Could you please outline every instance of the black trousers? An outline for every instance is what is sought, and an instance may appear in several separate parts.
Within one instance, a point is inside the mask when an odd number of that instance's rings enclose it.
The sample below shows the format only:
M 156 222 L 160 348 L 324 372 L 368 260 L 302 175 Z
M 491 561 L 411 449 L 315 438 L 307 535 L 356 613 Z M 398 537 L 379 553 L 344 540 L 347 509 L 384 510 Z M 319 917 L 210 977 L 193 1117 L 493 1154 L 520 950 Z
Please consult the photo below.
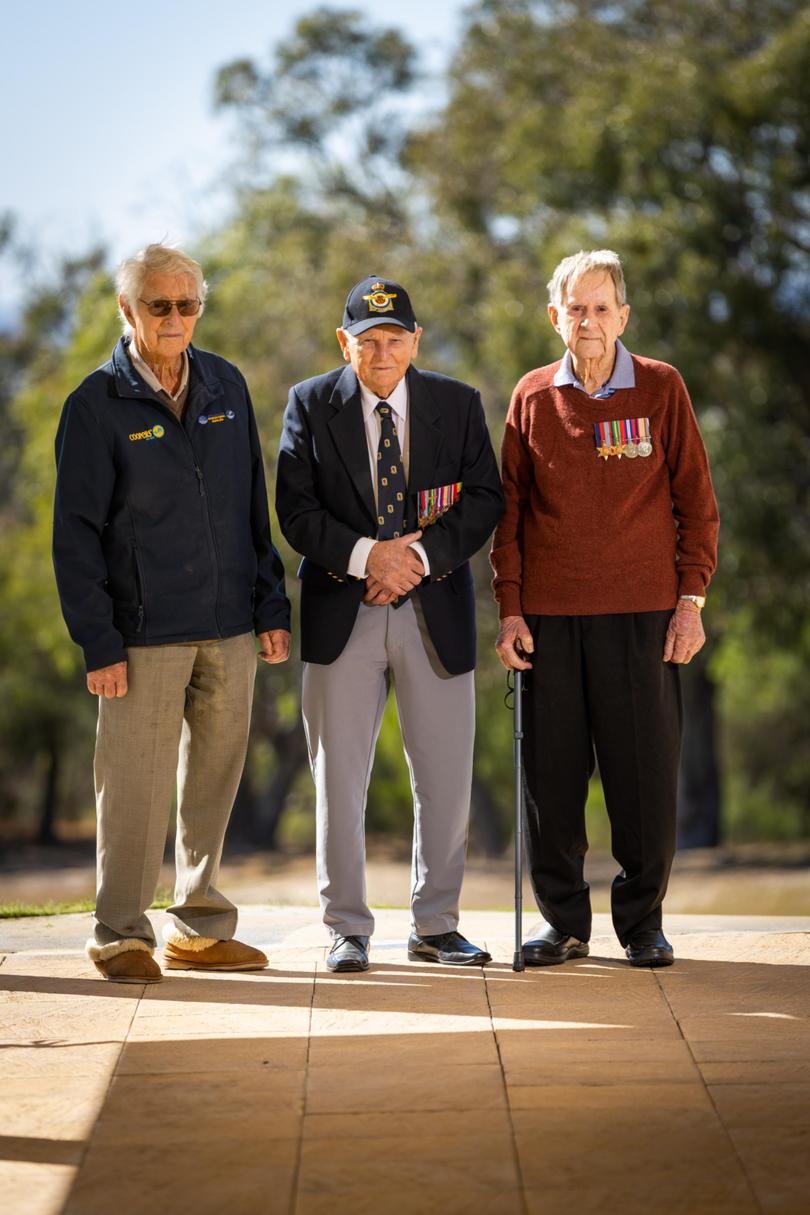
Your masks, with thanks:
M 591 929 L 591 906 L 583 865 L 588 846 L 584 819 L 588 785 L 597 757 L 610 821 L 613 856 L 622 868 L 612 885 L 611 902 L 614 927 L 623 946 L 636 932 L 659 928 L 676 841 L 676 795 L 682 721 L 682 709 L 678 668 L 661 660 L 671 611 L 591 616 L 526 616 L 534 641 L 533 669 L 524 678 L 524 758 L 528 863 L 537 903 L 545 919 L 560 931 L 588 941 Z

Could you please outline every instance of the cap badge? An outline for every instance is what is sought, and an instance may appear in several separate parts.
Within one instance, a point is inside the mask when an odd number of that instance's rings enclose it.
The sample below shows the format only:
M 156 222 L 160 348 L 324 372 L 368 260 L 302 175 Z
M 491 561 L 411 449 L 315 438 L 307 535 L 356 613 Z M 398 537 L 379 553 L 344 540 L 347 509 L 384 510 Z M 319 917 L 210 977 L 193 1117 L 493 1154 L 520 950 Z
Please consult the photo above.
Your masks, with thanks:
M 378 312 L 388 312 L 394 310 L 393 300 L 397 298 L 397 293 L 390 293 L 385 290 L 385 286 L 383 282 L 378 282 L 372 285 L 371 293 L 362 297 L 368 302 L 369 311 Z

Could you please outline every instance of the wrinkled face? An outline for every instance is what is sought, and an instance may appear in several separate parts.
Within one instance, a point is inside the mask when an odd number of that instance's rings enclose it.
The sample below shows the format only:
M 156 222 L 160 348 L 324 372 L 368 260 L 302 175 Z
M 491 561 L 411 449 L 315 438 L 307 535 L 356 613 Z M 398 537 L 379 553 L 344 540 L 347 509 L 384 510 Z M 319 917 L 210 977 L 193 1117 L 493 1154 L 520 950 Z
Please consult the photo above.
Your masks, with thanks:
M 345 360 L 350 363 L 358 378 L 369 390 L 382 399 L 387 398 L 405 374 L 418 349 L 422 329 L 418 327 L 415 332 L 411 333 L 399 326 L 381 324 L 356 335 L 347 334 L 342 328 L 336 331 Z
M 567 347 L 578 360 L 600 360 L 612 357 L 616 340 L 625 329 L 630 313 L 629 304 L 619 306 L 613 281 L 609 274 L 596 271 L 584 275 L 569 286 L 566 297 L 561 306 L 548 304 L 548 312 L 552 325 L 561 336 Z
M 191 340 L 199 315 L 181 316 L 175 307 L 164 317 L 151 316 L 145 304 L 158 300 L 178 300 L 198 298 L 198 289 L 193 275 L 185 274 L 151 273 L 144 279 L 139 294 L 140 298 L 128 303 L 120 296 L 119 304 L 128 322 L 133 328 L 138 349 L 148 361 L 163 363 L 172 362 L 181 356 Z

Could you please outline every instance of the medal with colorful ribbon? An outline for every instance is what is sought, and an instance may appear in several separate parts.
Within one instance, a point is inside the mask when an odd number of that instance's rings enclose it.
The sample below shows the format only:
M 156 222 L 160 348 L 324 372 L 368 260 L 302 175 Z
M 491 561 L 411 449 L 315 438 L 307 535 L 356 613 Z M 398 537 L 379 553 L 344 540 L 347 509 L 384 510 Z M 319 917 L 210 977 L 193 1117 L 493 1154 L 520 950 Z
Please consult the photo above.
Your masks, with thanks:
M 648 457 L 652 452 L 652 446 L 649 422 L 649 418 L 637 419 L 639 427 L 639 440 L 637 445 L 639 457 Z
M 652 452 L 648 417 L 635 419 L 615 419 L 594 423 L 595 442 L 598 456 L 607 460 L 612 456 L 619 458 L 626 456 L 629 460 L 639 456 L 647 458 Z
M 421 530 L 433 523 L 458 500 L 462 487 L 462 482 L 458 482 L 447 485 L 419 491 L 417 496 L 418 526 Z

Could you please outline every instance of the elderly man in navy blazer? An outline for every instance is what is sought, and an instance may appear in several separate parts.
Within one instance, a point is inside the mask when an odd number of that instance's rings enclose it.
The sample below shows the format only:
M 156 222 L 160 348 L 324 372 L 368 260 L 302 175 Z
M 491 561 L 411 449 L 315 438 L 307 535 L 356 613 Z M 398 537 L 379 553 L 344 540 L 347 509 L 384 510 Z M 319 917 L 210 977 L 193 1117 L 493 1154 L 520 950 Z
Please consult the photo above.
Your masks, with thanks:
M 393 682 L 414 803 L 411 959 L 457 965 L 484 965 L 491 957 L 458 933 L 459 901 L 466 854 L 474 737 L 475 603 L 469 559 L 486 541 L 502 514 L 501 484 L 478 391 L 462 382 L 412 366 L 422 333 L 404 287 L 383 277 L 371 276 L 351 289 L 337 336 L 346 365 L 292 387 L 286 409 L 277 472 L 277 511 L 282 532 L 301 555 L 301 644 L 304 663 L 302 706 L 317 799 L 318 877 L 324 920 L 334 940 L 326 965 L 333 971 L 366 970 L 374 920 L 366 900 L 364 815 L 373 757 L 389 687 Z

